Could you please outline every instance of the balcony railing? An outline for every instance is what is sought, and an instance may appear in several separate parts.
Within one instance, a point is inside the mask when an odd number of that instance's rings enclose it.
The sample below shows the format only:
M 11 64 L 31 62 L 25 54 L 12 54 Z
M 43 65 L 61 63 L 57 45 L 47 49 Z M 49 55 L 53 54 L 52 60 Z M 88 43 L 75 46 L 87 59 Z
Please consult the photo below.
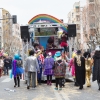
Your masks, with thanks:
M 89 0 L 89 2 L 94 2 L 94 0 Z
M 94 4 L 94 0 L 89 0 L 90 5 L 91 4 Z
M 90 28 L 95 28 L 95 24 L 93 23 L 94 24 L 90 24 Z

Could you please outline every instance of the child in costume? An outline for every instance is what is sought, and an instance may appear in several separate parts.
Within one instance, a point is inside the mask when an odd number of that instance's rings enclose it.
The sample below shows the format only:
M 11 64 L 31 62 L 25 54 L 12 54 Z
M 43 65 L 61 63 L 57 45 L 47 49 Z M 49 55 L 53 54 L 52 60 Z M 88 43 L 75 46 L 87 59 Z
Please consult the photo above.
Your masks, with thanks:
M 37 74 L 38 82 L 40 86 L 41 84 L 41 80 L 42 74 L 42 70 L 44 63 L 44 57 L 42 53 L 37 57 L 37 58 L 39 66 L 40 71 L 41 72 Z M 39 50 L 37 50 L 37 53 L 41 51 Z
M 54 71 L 54 75 L 56 79 L 55 78 L 56 82 L 56 85 L 55 90 L 58 90 L 58 84 L 59 86 L 59 90 L 62 90 L 62 80 L 65 76 L 66 72 L 66 66 L 65 61 L 62 59 L 61 52 L 59 51 L 55 53 L 55 65 L 53 69 Z
M 52 53 L 50 51 L 47 55 L 47 56 L 44 60 L 44 75 L 47 75 L 47 85 L 52 85 L 52 80 L 53 70 L 52 70 L 54 63 L 54 59 L 52 57 Z
M 12 62 L 12 73 L 14 76 L 14 81 L 15 85 L 14 86 L 15 88 L 18 84 L 18 87 L 20 87 L 20 79 L 21 75 L 24 71 L 22 67 L 22 61 L 19 55 L 17 54 L 14 55 L 14 60 Z

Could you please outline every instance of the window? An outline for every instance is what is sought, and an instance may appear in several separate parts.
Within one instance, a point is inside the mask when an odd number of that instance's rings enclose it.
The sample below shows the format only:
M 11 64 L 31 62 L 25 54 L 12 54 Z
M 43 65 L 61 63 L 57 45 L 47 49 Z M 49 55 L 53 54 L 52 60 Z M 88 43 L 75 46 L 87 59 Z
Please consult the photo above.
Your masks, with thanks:
M 5 15 L 3 15 L 3 20 L 5 17 Z
M 80 21 L 80 16 L 76 16 L 76 21 Z
M 6 17 L 8 17 L 8 13 L 6 13 Z
M 76 6 L 76 12 L 79 12 L 80 10 L 79 6 Z
M 76 26 L 77 30 L 80 30 L 80 25 L 78 23 Z

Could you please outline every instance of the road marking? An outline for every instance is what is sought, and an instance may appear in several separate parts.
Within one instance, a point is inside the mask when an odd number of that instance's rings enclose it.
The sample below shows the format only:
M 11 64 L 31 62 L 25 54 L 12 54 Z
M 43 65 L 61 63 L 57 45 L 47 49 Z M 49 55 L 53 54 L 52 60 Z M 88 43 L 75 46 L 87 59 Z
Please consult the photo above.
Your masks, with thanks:
M 3 82 L 9 82 L 13 79 L 9 78 L 7 78 L 2 81 Z
M 54 90 L 55 87 L 52 85 L 52 88 L 57 100 L 70 100 L 67 95 L 62 91 L 64 90 L 58 91 L 59 90 Z

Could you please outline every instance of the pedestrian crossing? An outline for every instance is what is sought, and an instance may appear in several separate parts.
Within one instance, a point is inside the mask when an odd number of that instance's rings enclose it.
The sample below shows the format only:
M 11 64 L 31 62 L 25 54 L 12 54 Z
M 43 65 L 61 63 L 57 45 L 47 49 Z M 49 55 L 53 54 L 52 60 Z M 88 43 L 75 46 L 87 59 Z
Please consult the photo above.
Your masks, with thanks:
M 9 82 L 13 80 L 13 78 L 9 78 L 9 76 L 2 76 L 0 79 L 0 83 L 5 83 Z M 24 81 L 22 78 L 20 81 Z
M 9 82 L 13 79 L 9 78 L 7 78 L 3 80 L 2 83 L 5 82 Z

